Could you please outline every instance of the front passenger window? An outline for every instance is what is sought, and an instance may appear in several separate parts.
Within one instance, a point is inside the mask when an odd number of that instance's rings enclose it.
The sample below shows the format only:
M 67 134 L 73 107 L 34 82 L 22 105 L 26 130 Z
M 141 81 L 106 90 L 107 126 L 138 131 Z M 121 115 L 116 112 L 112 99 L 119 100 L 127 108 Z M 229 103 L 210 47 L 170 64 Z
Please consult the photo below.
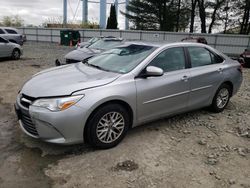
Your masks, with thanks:
M 171 48 L 166 50 L 162 52 L 150 62 L 149 66 L 155 66 L 160 68 L 163 69 L 164 72 L 168 72 L 178 70 L 185 69 L 185 59 L 184 52 L 183 48 L 179 47 L 174 47 L 176 48 Z

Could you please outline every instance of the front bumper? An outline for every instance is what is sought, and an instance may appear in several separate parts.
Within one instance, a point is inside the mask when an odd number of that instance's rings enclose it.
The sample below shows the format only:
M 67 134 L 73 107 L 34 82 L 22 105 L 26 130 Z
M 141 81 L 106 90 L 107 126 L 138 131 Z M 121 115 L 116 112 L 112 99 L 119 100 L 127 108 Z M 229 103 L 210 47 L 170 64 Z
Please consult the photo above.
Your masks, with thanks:
M 63 144 L 65 145 L 68 144 L 82 143 L 84 139 L 83 140 L 83 135 L 84 127 L 86 120 L 85 110 L 77 105 L 70 107 L 70 108 L 60 112 L 52 112 L 48 110 L 43 108 L 37 107 L 31 105 L 28 107 L 23 106 L 20 102 L 20 95 L 18 95 L 17 100 L 15 106 L 16 113 L 19 120 L 20 127 L 24 133 L 31 137 L 45 141 L 50 143 Z

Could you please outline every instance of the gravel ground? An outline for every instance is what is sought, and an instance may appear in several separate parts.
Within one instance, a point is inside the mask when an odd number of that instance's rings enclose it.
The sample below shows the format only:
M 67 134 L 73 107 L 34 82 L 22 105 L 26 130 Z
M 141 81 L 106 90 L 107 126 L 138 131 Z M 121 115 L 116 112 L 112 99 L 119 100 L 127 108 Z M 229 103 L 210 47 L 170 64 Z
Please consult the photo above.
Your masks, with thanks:
M 184 187 L 209 187 L 213 188 L 230 187 L 250 188 L 250 110 L 250 69 L 244 69 L 244 81 L 239 93 L 232 98 L 224 113 L 214 114 L 204 110 L 200 110 L 157 121 L 131 130 L 121 144 L 110 150 L 94 150 L 85 145 L 65 146 L 52 145 L 29 138 L 20 131 L 13 109 L 13 105 L 17 93 L 23 83 L 35 73 L 47 68 L 54 66 L 54 60 L 61 57 L 71 49 L 67 47 L 62 47 L 56 44 L 38 43 L 26 43 L 24 47 L 24 55 L 20 61 L 5 60 L 0 62 L 0 187 L 83 187 L 171 187 L 175 188 Z

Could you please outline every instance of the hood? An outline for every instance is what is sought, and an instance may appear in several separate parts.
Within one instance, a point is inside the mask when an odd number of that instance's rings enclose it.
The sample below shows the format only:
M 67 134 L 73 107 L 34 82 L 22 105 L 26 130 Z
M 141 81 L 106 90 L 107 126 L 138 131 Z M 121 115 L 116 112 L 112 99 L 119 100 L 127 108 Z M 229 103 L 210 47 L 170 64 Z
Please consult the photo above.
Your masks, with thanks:
M 101 51 L 100 50 L 85 48 L 79 48 L 77 49 L 72 51 L 65 55 L 65 59 L 70 59 L 75 60 L 82 61 L 87 58 L 91 57 L 97 54 L 101 53 Z
M 71 95 L 73 92 L 86 89 L 100 86 L 108 84 L 112 82 L 121 75 L 117 73 L 108 72 L 104 71 L 85 65 L 81 63 L 76 63 L 78 64 L 73 64 L 59 67 L 55 67 L 38 73 L 31 78 L 30 80 L 25 83 L 21 91 L 24 94 L 36 98 L 45 97 L 62 96 Z

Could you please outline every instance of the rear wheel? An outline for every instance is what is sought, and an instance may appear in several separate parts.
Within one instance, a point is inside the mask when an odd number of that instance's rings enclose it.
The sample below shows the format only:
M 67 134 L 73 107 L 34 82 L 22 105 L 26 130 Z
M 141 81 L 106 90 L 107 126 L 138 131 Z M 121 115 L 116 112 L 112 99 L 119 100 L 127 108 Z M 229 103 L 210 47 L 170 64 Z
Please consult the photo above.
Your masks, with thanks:
M 226 107 L 230 99 L 231 95 L 231 87 L 227 84 L 222 84 L 217 91 L 213 99 L 212 105 L 211 106 L 211 110 L 214 112 L 219 113 L 217 112 L 222 112 Z
M 19 50 L 18 49 L 14 49 L 12 53 L 12 59 L 16 60 L 20 59 L 20 55 L 21 55 Z
M 128 113 L 124 107 L 118 104 L 108 104 L 98 109 L 90 118 L 87 124 L 86 133 L 88 143 L 94 147 L 105 149 L 111 148 L 115 146 L 121 142 L 121 141 L 125 136 L 127 132 L 130 122 L 129 114 Z

